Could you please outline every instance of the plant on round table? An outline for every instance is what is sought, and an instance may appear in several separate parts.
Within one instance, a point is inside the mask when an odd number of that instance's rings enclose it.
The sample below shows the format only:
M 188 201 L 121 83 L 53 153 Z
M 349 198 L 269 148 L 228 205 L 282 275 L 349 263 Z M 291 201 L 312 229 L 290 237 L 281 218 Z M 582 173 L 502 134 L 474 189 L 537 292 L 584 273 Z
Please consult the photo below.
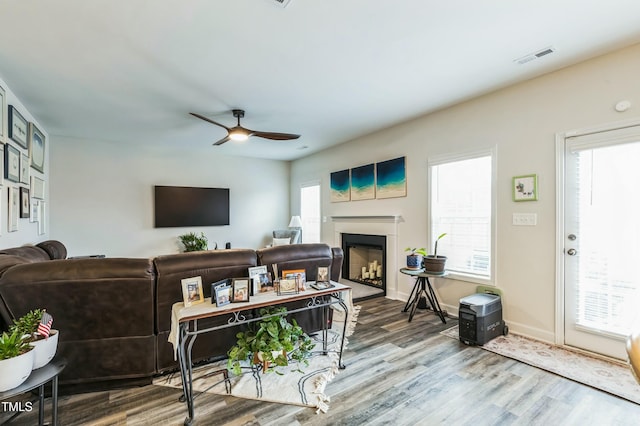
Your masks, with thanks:
M 287 312 L 286 308 L 269 307 L 260 309 L 260 316 L 266 317 L 256 323 L 250 324 L 248 330 L 236 334 L 237 342 L 228 352 L 227 369 L 237 375 L 241 374 L 241 362 L 248 361 L 254 364 L 261 364 L 264 373 L 274 371 L 279 374 L 283 374 L 275 367 L 289 365 L 289 360 L 294 360 L 299 364 L 308 365 L 308 357 L 315 344 L 293 318 L 290 323 L 285 317 Z
M 37 330 L 45 313 L 45 309 L 36 309 L 30 311 L 21 317 L 15 320 L 9 329 L 11 333 L 16 332 L 23 337 L 23 340 L 35 347 L 34 362 L 33 368 L 37 369 L 42 367 L 51 361 L 55 355 L 57 351 L 59 336 L 59 331 L 51 328 L 49 334 L 42 334 Z
M 37 309 L 29 312 L 23 316 L 14 321 L 14 323 L 10 326 L 9 331 L 13 333 L 13 332 L 17 331 L 21 336 L 27 336 L 23 338 L 29 342 L 34 341 L 40 336 L 37 332 L 38 326 L 42 320 L 43 310 L 41 309 Z
M 407 254 L 407 269 L 420 269 L 422 266 L 423 257 L 427 255 L 427 252 L 425 248 L 415 248 L 408 247 L 404 250 L 411 253 Z
M 23 337 L 17 330 L 11 333 L 3 332 L 0 336 L 0 392 L 4 392 L 20 385 L 29 377 L 33 368 L 34 360 L 34 349 Z
M 203 251 L 208 249 L 208 240 L 206 236 L 201 232 L 199 236 L 192 232 L 186 234 L 180 235 L 179 238 L 185 249 L 184 252 L 199 251 Z
M 437 253 L 438 241 L 447 235 L 447 233 L 441 233 L 436 239 L 434 245 L 434 254 L 425 256 L 423 260 L 423 265 L 426 272 L 437 273 L 439 274 L 444 272 L 445 265 L 447 258 L 446 256 L 438 256 Z
M 10 333 L 4 332 L 0 337 L 0 360 L 4 360 L 16 357 L 23 354 L 32 349 L 27 340 L 23 338 L 23 334 L 16 330 L 15 330 Z

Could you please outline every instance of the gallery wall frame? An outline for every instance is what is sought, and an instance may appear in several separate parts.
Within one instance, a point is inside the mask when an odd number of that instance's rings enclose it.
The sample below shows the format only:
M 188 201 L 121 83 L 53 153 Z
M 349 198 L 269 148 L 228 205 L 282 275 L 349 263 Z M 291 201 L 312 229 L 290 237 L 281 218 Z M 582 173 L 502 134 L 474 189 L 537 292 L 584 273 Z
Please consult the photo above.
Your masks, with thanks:
M 41 200 L 45 198 L 45 180 L 41 179 L 36 176 L 30 176 L 30 189 L 32 198 L 36 199 Z
M 17 187 L 9 187 L 8 190 L 8 232 L 14 232 L 18 231 L 19 206 L 20 204 L 19 195 L 19 191 Z
M 9 143 L 6 143 L 4 147 L 4 177 L 9 180 L 15 182 L 20 182 L 20 151 Z
M 31 167 L 40 172 L 40 173 L 44 173 L 45 156 L 45 145 L 46 141 L 44 135 L 34 123 L 29 123 L 29 155 L 31 159 Z
M 7 124 L 8 116 L 7 107 L 6 92 L 4 88 L 0 85 L 0 142 L 4 142 L 4 138 L 6 137 L 7 133 Z
M 30 161 L 29 156 L 25 154 L 21 154 L 20 159 L 21 157 L 20 164 L 20 182 L 25 184 L 29 184 L 30 182 Z
M 350 196 L 352 201 L 375 199 L 375 164 L 369 164 L 357 167 L 351 169 L 350 176 Z
M 27 120 L 23 117 L 13 105 L 9 105 L 8 112 L 8 134 L 9 138 L 15 142 L 23 148 L 28 149 L 28 124 Z
M 38 235 L 44 235 L 47 231 L 46 215 L 47 203 L 44 201 L 39 201 L 38 205 L 39 209 L 38 216 L 39 216 L 38 225 Z
M 29 189 L 27 188 L 21 187 L 19 188 L 20 194 L 20 218 L 29 218 L 30 214 L 30 202 Z
M 406 161 L 406 157 L 398 157 L 398 158 L 376 163 L 376 198 L 380 199 L 401 197 L 405 197 L 407 194 Z

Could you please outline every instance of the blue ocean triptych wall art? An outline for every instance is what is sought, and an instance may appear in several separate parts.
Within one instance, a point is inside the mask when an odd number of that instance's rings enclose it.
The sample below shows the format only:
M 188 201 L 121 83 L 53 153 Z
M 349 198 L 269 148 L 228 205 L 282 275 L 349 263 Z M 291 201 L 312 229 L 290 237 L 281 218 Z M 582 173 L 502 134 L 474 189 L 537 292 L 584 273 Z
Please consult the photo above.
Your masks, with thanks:
M 406 170 L 405 157 L 398 158 L 377 163 L 373 163 L 331 173 L 330 180 L 331 202 L 336 202 L 391 198 L 407 196 Z

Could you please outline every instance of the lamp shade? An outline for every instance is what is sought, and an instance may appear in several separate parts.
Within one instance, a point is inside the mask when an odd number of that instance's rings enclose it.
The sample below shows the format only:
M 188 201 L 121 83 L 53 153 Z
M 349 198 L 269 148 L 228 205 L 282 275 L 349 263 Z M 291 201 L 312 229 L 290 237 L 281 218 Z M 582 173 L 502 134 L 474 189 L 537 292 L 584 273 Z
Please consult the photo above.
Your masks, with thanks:
M 288 226 L 290 227 L 297 228 L 302 228 L 302 221 L 300 216 L 296 215 L 297 216 L 292 216 L 290 222 Z

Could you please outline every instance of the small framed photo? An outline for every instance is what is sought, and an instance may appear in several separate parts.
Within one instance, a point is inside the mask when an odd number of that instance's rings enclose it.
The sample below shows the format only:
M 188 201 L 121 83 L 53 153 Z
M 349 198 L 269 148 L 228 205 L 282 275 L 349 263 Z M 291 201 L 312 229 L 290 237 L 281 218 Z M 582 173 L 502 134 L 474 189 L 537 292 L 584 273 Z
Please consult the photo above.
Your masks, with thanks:
M 260 292 L 260 287 L 259 274 L 267 274 L 267 265 L 260 265 L 262 266 L 250 267 L 248 269 L 248 275 L 252 282 L 251 291 L 251 295 L 254 296 Z
M 259 292 L 262 293 L 274 291 L 274 286 L 273 282 L 271 278 L 271 274 L 267 272 L 263 273 L 260 273 L 257 277 Z
M 517 176 L 513 178 L 513 201 L 534 201 L 538 200 L 537 175 L 532 173 L 531 175 Z
M 297 288 L 298 286 L 299 291 L 304 291 L 306 288 L 306 271 L 303 269 L 298 269 L 294 270 L 283 270 L 282 274 L 282 278 L 287 279 L 292 279 L 296 280 Z
M 241 302 L 249 302 L 250 285 L 251 279 L 247 278 L 234 278 L 232 281 L 232 302 L 236 303 Z
M 26 119 L 21 115 L 13 105 L 9 105 L 8 116 L 9 134 L 9 138 L 11 139 L 23 148 L 28 148 L 28 123 Z
M 17 187 L 8 187 L 8 232 L 13 232 L 18 231 L 18 223 L 20 202 L 19 201 L 19 191 Z
M 232 297 L 232 286 L 228 285 L 222 285 L 215 287 L 215 294 L 214 296 L 217 308 L 231 303 Z
M 45 198 L 45 181 L 35 176 L 30 176 L 30 181 L 31 179 L 30 188 L 32 198 L 40 200 Z
M 329 281 L 329 267 L 325 266 L 320 266 L 317 268 L 316 281 L 318 283 L 328 283 Z
M 29 174 L 30 167 L 29 162 L 29 158 L 26 154 L 21 154 L 20 169 L 20 182 L 26 184 L 30 184 L 30 172 Z
M 190 307 L 190 306 L 204 302 L 204 298 L 202 284 L 202 280 L 200 276 L 188 278 L 181 280 L 183 296 L 183 300 L 185 307 Z
M 20 218 L 30 218 L 30 202 L 29 189 L 20 186 Z
M 11 181 L 16 182 L 20 182 L 20 153 L 18 149 L 7 143 L 4 147 L 4 177 Z
M 299 289 L 296 278 L 284 278 L 279 280 L 278 290 L 277 295 L 291 294 L 295 294 L 299 292 Z
M 216 303 L 215 296 L 217 287 L 226 286 L 231 286 L 232 280 L 233 279 L 228 278 L 226 279 L 220 280 L 215 282 L 211 284 L 211 295 L 212 295 L 211 299 L 211 303 L 214 304 Z

